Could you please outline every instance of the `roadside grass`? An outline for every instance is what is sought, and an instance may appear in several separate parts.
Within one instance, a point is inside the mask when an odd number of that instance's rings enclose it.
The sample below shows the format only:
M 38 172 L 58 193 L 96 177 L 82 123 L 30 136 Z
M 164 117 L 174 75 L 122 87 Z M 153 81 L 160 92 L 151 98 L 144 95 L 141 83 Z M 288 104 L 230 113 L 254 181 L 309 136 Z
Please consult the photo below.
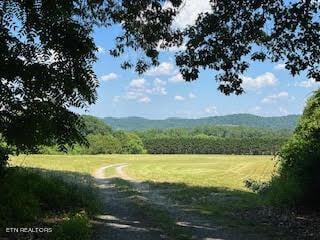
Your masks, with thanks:
M 90 176 L 81 174 L 74 174 L 37 169 L 16 167 L 10 167 L 0 181 L 0 236 L 12 239 L 70 239 L 87 240 L 90 233 L 90 229 L 89 218 L 99 211 L 100 205 L 97 193 L 90 183 Z M 7 227 L 22 228 L 34 228 L 45 227 L 52 228 L 52 233 L 6 233 Z

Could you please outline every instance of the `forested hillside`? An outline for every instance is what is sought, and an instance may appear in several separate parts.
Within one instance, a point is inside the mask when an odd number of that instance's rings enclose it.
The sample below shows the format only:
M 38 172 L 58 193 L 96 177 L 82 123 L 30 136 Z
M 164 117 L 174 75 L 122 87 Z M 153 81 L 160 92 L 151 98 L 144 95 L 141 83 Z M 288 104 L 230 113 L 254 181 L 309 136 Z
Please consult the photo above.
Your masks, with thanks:
M 107 117 L 103 120 L 114 129 L 131 130 L 144 130 L 149 129 L 186 128 L 195 127 L 199 126 L 208 125 L 233 125 L 250 127 L 257 128 L 284 129 L 294 129 L 297 124 L 300 115 L 293 115 L 274 117 L 265 117 L 248 114 L 234 114 L 232 115 L 218 116 L 195 119 L 170 118 L 162 120 L 152 120 L 144 118 L 138 117 L 131 117 L 119 118 Z
M 90 146 L 84 146 L 76 145 L 67 152 L 74 154 L 138 154 L 142 153 L 159 154 L 273 154 L 279 150 L 281 145 L 289 139 L 292 134 L 292 130 L 288 129 L 283 129 L 257 128 L 234 125 L 204 125 L 198 126 L 162 129 L 158 128 L 142 130 L 126 131 L 115 129 L 109 126 L 101 119 L 92 116 L 82 115 L 85 126 L 85 134 Z M 40 148 L 40 153 L 54 154 L 59 153 L 56 146 L 44 146 Z

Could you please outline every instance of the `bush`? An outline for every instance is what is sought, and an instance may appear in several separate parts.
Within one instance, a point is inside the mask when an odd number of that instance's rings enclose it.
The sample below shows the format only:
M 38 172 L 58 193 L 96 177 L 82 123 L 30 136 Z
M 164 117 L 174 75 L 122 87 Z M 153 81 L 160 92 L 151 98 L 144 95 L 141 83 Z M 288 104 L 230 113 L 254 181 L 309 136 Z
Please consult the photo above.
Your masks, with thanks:
M 79 213 L 67 218 L 64 222 L 60 223 L 57 227 L 53 229 L 53 233 L 51 239 L 54 240 L 88 240 L 90 236 L 90 225 L 88 216 L 83 212 Z
M 278 155 L 279 161 L 279 170 L 272 179 L 269 185 L 269 196 L 272 201 L 276 203 L 289 204 L 295 206 L 299 205 L 310 206 L 320 206 L 320 131 L 320 89 L 314 93 L 314 94 L 307 102 L 305 109 L 293 136 L 291 140 L 284 146 Z

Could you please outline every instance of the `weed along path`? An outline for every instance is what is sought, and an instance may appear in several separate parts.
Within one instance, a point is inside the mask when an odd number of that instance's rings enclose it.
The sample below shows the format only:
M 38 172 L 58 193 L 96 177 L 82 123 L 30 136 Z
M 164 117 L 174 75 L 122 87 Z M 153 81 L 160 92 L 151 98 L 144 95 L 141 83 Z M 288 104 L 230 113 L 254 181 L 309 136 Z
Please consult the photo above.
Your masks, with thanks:
M 123 163 L 109 165 L 98 169 L 94 174 L 98 186 L 101 190 L 104 205 L 103 208 L 104 213 L 96 218 L 93 222 L 96 229 L 93 239 L 124 240 L 131 240 L 146 239 L 150 240 L 165 239 L 171 239 L 175 240 L 182 239 L 212 240 L 222 239 L 226 240 L 257 239 L 269 239 L 260 234 L 242 234 L 237 230 L 221 226 L 216 226 L 209 220 L 202 216 L 188 210 L 185 206 L 181 206 L 170 199 L 158 189 L 156 189 L 146 182 L 137 181 L 126 173 L 125 168 L 129 167 L 129 164 Z M 105 177 L 105 171 L 112 171 L 111 177 Z

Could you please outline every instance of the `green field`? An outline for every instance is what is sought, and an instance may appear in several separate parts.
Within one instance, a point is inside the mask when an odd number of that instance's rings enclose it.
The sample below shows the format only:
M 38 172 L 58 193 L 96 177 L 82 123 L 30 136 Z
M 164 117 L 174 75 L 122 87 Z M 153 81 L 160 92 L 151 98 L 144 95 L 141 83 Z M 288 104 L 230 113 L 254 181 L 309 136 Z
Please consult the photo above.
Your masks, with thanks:
M 159 182 L 178 183 L 183 183 L 190 186 L 210 187 L 227 188 L 231 190 L 238 190 L 249 191 L 245 187 L 243 181 L 249 178 L 257 180 L 266 180 L 270 178 L 275 163 L 272 159 L 272 156 L 220 155 L 74 155 L 19 155 L 21 156 L 11 158 L 10 164 L 16 166 L 31 167 L 61 171 L 67 171 L 91 174 L 100 167 L 116 163 L 125 163 L 129 165 L 126 169 L 127 174 L 139 180 Z M 108 174 L 113 174 L 109 169 Z
M 241 213 L 262 206 L 264 202 L 259 195 L 253 193 L 244 186 L 244 180 L 251 179 L 264 181 L 270 178 L 274 168 L 275 163 L 271 156 L 203 155 L 144 155 L 68 155 L 35 155 L 12 157 L 10 164 L 12 165 L 45 169 L 66 172 L 74 172 L 88 174 L 93 174 L 98 168 L 112 164 L 123 163 L 128 165 L 124 170 L 126 174 L 134 179 L 147 183 L 154 191 L 159 191 L 173 202 L 183 208 L 188 208 L 188 210 L 205 216 L 213 221 L 224 225 L 242 227 L 251 226 L 260 227 L 257 222 L 243 222 Z M 109 168 L 104 174 L 114 178 L 118 177 L 115 168 Z

